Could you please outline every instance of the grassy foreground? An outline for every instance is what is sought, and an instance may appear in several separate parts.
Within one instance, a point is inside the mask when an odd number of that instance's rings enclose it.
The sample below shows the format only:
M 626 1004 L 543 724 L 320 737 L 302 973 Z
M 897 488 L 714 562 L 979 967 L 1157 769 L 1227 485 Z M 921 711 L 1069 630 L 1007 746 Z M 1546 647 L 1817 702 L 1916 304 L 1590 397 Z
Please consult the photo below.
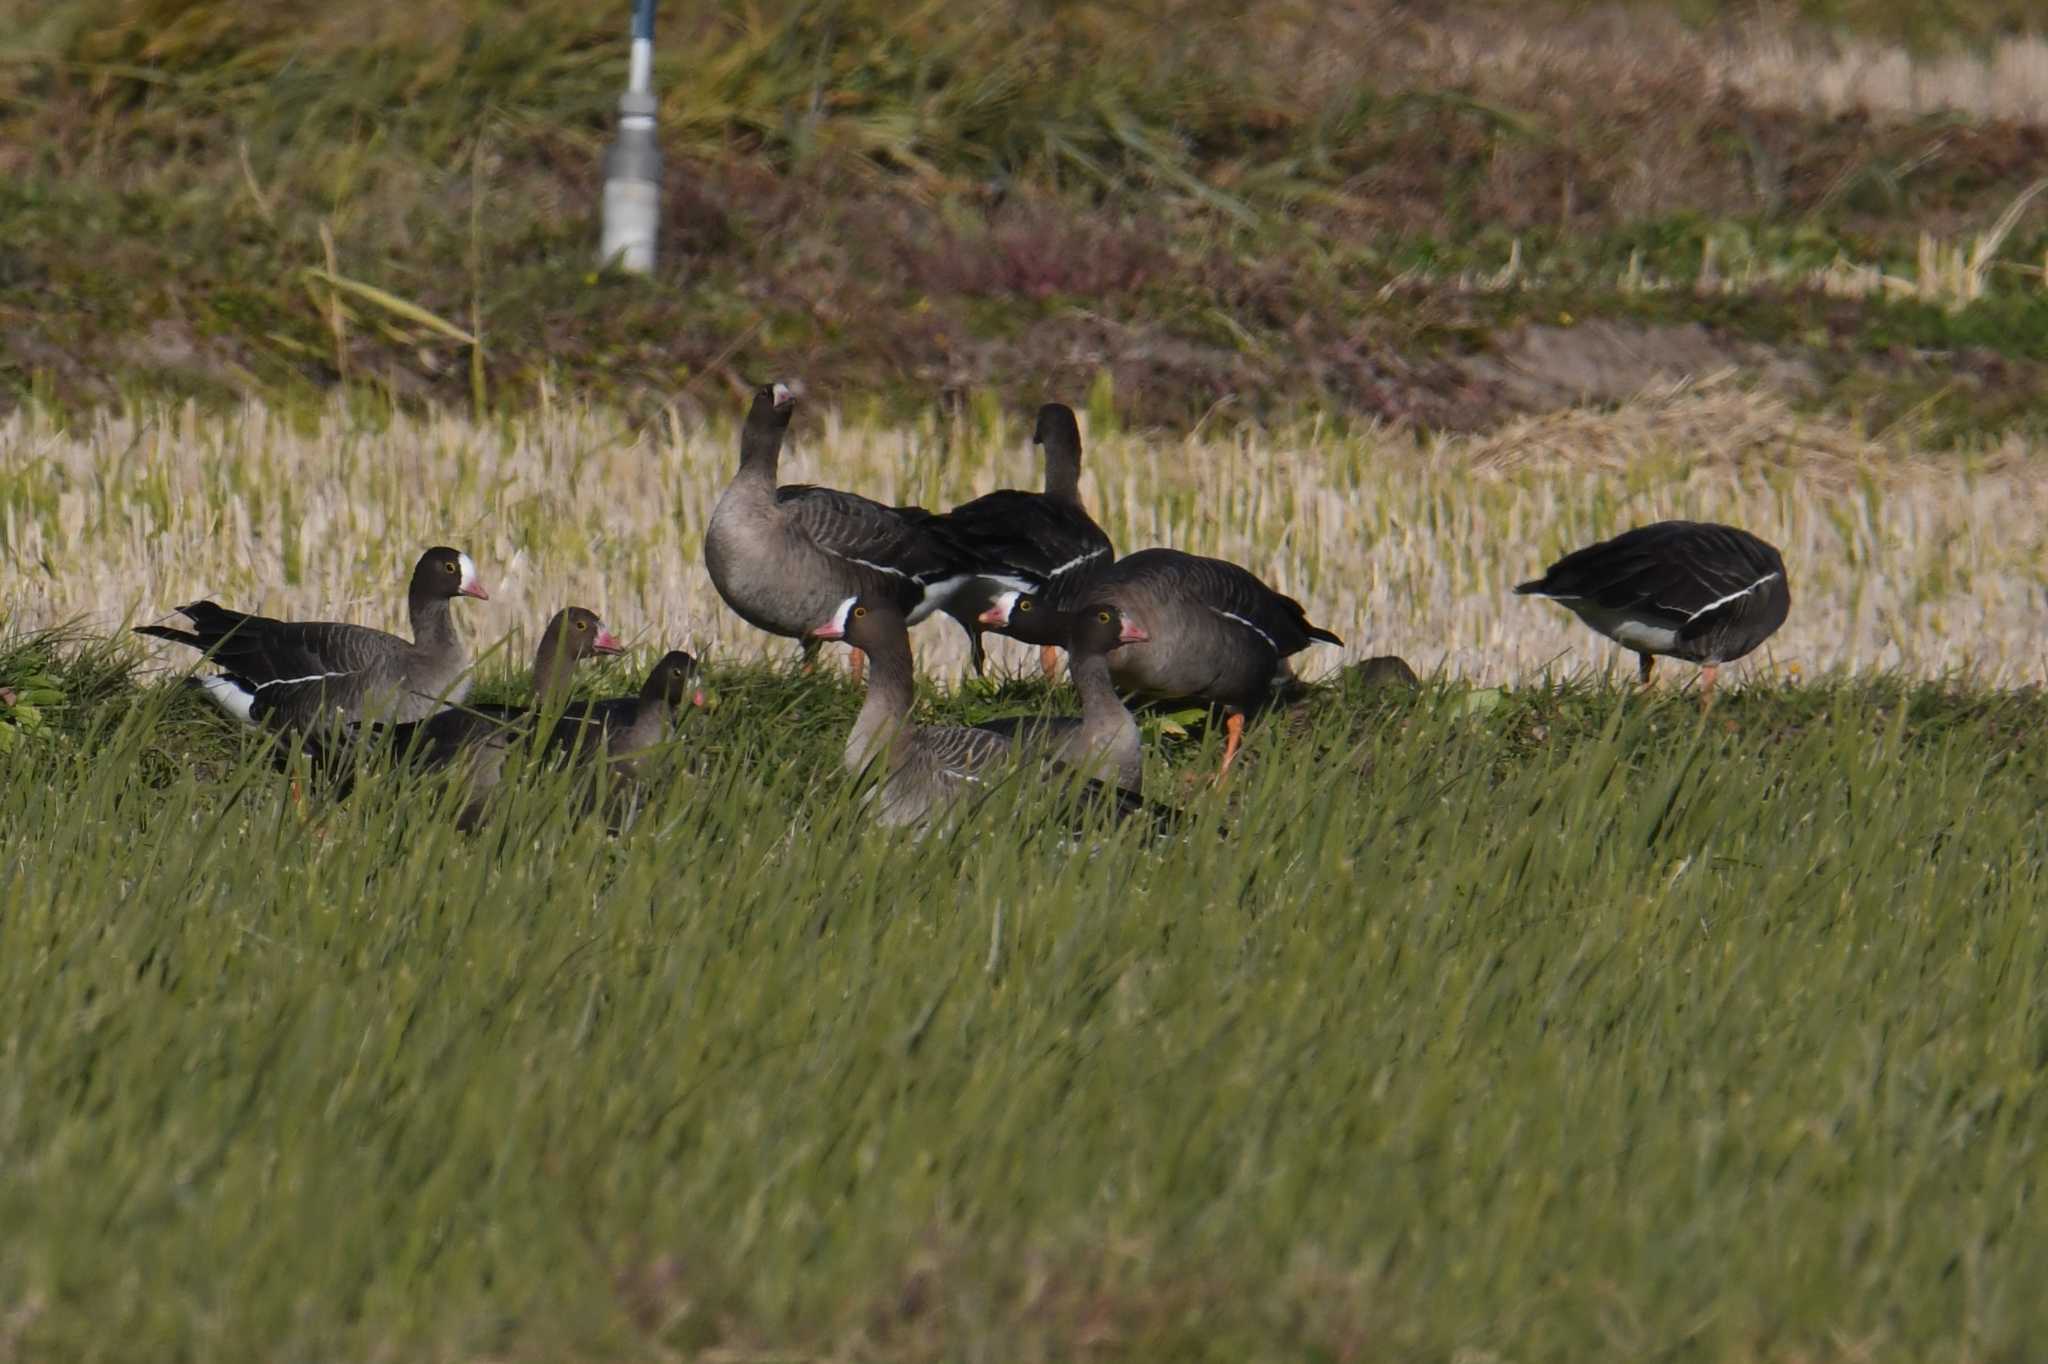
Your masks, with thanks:
M 1595 690 L 1320 694 L 1303 712 L 1258 728 L 1243 776 L 1221 795 L 1185 785 L 1214 743 L 1155 753 L 1154 792 L 1195 792 L 1196 834 L 1162 849 L 1110 831 L 1075 853 L 1029 807 L 999 800 L 954 837 L 914 843 L 865 829 L 833 764 L 852 689 L 752 668 L 718 677 L 719 705 L 681 731 L 672 774 L 621 838 L 561 816 L 558 791 L 530 791 L 473 839 L 428 815 L 435 792 L 380 786 L 302 819 L 273 775 L 183 693 L 139 685 L 115 653 L 14 641 L 6 672 L 50 671 L 69 702 L 0 759 L 0 1039 L 0 1358 L 853 1359 L 2021 1360 L 2040 1338 L 2048 987 L 2047 700 L 1886 684 L 1740 691 L 1703 721 L 1688 700 Z M 947 694 L 938 714 L 979 714 L 986 699 Z

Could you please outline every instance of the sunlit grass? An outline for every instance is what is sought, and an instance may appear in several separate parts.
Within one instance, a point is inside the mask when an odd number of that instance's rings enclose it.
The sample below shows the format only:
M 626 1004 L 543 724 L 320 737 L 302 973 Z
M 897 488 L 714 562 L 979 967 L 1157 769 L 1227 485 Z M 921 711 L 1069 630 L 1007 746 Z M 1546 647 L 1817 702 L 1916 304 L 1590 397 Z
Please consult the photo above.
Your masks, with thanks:
M 1196 834 L 1166 847 L 1099 829 L 1078 850 L 1018 786 L 948 837 L 914 842 L 868 830 L 835 758 L 854 692 L 839 679 L 722 669 L 717 710 L 686 717 L 667 767 L 621 837 L 567 815 L 560 785 L 515 789 L 477 837 L 456 835 L 435 786 L 373 781 L 346 804 L 296 806 L 268 762 L 178 688 L 135 688 L 120 657 L 67 642 L 54 653 L 75 705 L 52 736 L 1 758 L 0 821 L 17 831 L 0 860 L 0 1283 L 9 1347 L 22 1358 L 1068 1358 L 1109 1349 L 1126 1358 L 1899 1359 L 2013 1357 L 2038 1335 L 2041 1026 L 2047 1017 L 2042 701 L 1872 680 L 1848 687 L 1747 689 L 1715 708 L 1603 689 L 1323 694 L 1292 721 L 1261 726 L 1231 789 L 1176 783 L 1200 754 L 1155 753 L 1155 785 L 1187 799 Z M 0 671 L 53 656 L 10 642 Z

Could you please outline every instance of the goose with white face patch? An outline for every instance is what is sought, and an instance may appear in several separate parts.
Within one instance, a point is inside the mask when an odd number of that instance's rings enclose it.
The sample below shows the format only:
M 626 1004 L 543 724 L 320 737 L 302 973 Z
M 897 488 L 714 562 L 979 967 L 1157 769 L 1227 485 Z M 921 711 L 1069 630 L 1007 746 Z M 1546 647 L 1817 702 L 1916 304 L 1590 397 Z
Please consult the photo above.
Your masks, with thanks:
M 968 633 L 972 664 L 977 675 L 985 673 L 982 617 L 1002 593 L 1031 592 L 1054 611 L 1082 601 L 1089 576 L 1115 562 L 1112 541 L 1087 513 L 1080 496 L 1081 439 L 1075 413 L 1065 404 L 1047 403 L 1038 410 L 1033 439 L 1044 451 L 1044 492 L 1003 489 L 978 497 L 932 520 L 932 530 L 955 548 L 974 573 L 943 608 Z M 1043 641 L 1041 659 L 1046 676 L 1054 676 L 1060 639 Z
M 1790 613 L 1789 583 L 1783 557 L 1775 547 L 1742 529 L 1712 523 L 1672 520 L 1644 526 L 1576 551 L 1553 563 L 1541 578 L 1515 586 L 1516 594 L 1548 598 L 1570 609 L 1595 630 L 1639 654 L 1641 683 L 1648 684 L 1657 655 L 1670 656 L 1702 665 L 1702 702 L 1710 700 L 1718 666 L 1745 657 L 1777 631 Z
M 809 632 L 844 600 L 854 596 L 890 603 L 911 625 L 938 609 L 969 575 L 954 552 L 926 528 L 930 513 L 914 508 L 897 509 L 851 493 L 810 485 L 777 486 L 778 461 L 796 400 L 789 386 L 779 383 L 758 389 L 742 430 L 740 467 L 716 503 L 705 533 L 704 558 L 711 578 L 722 599 L 747 622 L 767 632 L 801 641 L 807 661 L 819 646 Z
M 1082 716 L 1008 717 L 984 721 L 979 725 L 1023 747 L 1043 749 L 1058 761 L 1135 793 L 1142 791 L 1143 761 L 1139 726 L 1114 689 L 1109 661 L 1115 650 L 1148 640 L 1142 628 L 1125 620 L 1117 607 L 1107 603 L 1089 603 L 1067 612 L 1040 606 L 1040 601 L 1012 590 L 1001 593 L 981 615 L 982 625 L 1001 629 L 1020 642 L 1067 649 L 1070 674 L 1082 707 Z
M 208 599 L 176 608 L 191 622 L 190 630 L 161 625 L 136 627 L 136 633 L 198 648 L 222 673 L 194 680 L 223 710 L 243 722 L 280 730 L 306 730 L 328 722 L 419 720 L 463 699 L 469 687 L 467 658 L 449 608 L 458 595 L 489 599 L 468 553 L 437 546 L 423 554 L 411 574 L 407 597 L 413 640 L 351 623 L 286 621 L 227 609 Z
M 1246 718 L 1295 687 L 1290 658 L 1317 641 L 1341 645 L 1339 636 L 1310 622 L 1300 602 L 1277 591 L 1238 564 L 1155 547 L 1129 555 L 1089 579 L 1084 589 L 1089 600 L 1117 608 L 1122 621 L 1145 637 L 1114 650 L 1107 664 L 1119 688 L 1147 699 L 1192 701 L 1223 708 L 1227 737 L 1220 771 L 1227 773 L 1240 746 Z M 1010 608 L 1013 622 L 1018 612 L 1041 607 L 1033 598 L 1021 597 Z

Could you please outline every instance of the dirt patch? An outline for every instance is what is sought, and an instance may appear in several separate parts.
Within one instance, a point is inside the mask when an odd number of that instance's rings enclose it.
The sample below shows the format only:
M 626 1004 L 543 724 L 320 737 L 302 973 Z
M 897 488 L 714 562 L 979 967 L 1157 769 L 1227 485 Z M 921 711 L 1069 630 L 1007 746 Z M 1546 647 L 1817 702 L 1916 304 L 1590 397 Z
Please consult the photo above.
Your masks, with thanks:
M 1617 403 L 1653 388 L 1739 371 L 1777 392 L 1806 395 L 1818 386 L 1813 366 L 1800 357 L 1761 343 L 1717 336 L 1700 323 L 1659 325 L 1601 318 L 1573 326 L 1523 325 L 1506 334 L 1493 352 L 1469 358 L 1462 366 L 1475 382 L 1492 387 L 1505 406 L 1528 413 L 1588 403 Z

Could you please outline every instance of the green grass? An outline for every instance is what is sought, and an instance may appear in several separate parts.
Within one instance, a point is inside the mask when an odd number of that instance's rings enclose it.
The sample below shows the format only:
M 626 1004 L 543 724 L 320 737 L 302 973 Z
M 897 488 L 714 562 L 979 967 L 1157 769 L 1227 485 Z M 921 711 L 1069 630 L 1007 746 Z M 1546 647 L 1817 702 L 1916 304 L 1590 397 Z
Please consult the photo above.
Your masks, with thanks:
M 523 791 L 470 839 L 430 815 L 436 791 L 383 783 L 302 818 L 269 768 L 181 691 L 136 687 L 118 650 L 13 641 L 0 676 L 55 667 L 75 700 L 38 739 L 2 756 L 0 869 L 0 1341 L 21 1358 L 834 1359 L 2021 1359 L 2038 1339 L 2048 975 L 2045 699 L 1877 679 L 1731 694 L 1704 720 L 1689 699 L 1593 689 L 1320 693 L 1304 711 L 1255 730 L 1249 763 L 1224 795 L 1195 790 L 1196 836 L 1156 849 L 1119 830 L 1071 852 L 1023 794 L 999 799 L 952 837 L 913 842 L 866 829 L 834 764 L 852 688 L 761 671 L 717 675 L 720 706 L 690 719 L 640 822 L 617 839 L 562 814 L 559 790 Z M 1154 753 L 1153 792 L 1173 794 L 1216 753 L 1212 737 Z M 936 714 L 979 714 L 985 699 L 932 696 Z

